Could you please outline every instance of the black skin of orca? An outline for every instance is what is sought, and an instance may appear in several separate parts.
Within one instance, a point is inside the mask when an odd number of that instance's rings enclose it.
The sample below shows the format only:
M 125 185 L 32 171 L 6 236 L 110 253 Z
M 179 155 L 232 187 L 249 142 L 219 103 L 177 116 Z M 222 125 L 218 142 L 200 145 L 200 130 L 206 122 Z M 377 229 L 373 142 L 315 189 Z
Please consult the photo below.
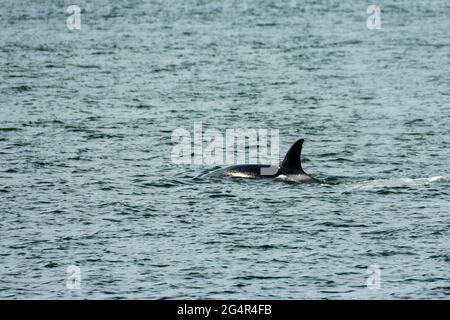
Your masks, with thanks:
M 234 165 L 226 168 L 216 170 L 205 175 L 205 177 L 218 177 L 223 176 L 249 178 L 275 178 L 281 175 L 286 176 L 288 180 L 303 183 L 321 183 L 320 181 L 307 174 L 302 168 L 301 163 L 301 155 L 304 139 L 299 139 L 294 143 L 286 154 L 283 161 L 278 166 L 274 166 L 263 164 Z

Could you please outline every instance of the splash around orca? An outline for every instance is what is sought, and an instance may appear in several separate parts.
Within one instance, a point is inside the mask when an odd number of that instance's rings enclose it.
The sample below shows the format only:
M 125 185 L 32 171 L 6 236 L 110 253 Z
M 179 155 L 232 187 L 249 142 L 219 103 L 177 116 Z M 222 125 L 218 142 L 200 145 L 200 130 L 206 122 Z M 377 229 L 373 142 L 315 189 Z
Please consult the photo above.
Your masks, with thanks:
M 302 168 L 301 161 L 301 155 L 304 139 L 299 139 L 294 143 L 286 154 L 282 162 L 277 166 L 273 166 L 265 164 L 258 164 L 236 165 L 216 170 L 203 176 L 206 177 L 229 177 L 252 178 L 286 178 L 287 180 L 302 183 L 322 183 L 320 181 L 307 174 Z

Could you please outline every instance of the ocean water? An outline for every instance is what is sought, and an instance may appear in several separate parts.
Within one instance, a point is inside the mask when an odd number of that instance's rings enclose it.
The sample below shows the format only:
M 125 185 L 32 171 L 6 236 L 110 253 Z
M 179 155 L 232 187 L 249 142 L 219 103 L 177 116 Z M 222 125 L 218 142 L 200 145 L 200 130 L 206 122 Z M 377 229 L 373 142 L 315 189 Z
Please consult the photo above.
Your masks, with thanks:
M 180 0 L 162 1 L 1 1 L 0 6 L 0 298 L 9 299 L 174 299 L 178 298 L 203 299 L 448 299 L 450 292 L 450 2 L 445 0 L 413 1 L 380 0 L 382 29 L 370 30 L 366 24 L 370 1 Z M 173 131 L 182 127 L 192 133 L 194 124 L 201 122 L 205 129 L 258 128 L 279 130 L 281 157 L 296 139 L 304 138 L 303 168 L 326 183 L 306 185 L 274 180 L 242 179 L 200 179 L 195 177 L 222 166 L 174 164 L 171 158 Z M 80 30 L 68 30 L 66 8 L 74 3 L 80 7 Z

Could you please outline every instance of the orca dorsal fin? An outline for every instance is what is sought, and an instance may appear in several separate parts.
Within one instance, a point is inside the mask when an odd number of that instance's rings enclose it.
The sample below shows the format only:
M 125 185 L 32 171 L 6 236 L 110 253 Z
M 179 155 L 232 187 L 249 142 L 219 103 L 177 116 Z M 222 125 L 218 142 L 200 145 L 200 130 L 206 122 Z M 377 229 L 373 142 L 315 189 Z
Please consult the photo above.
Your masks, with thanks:
M 284 172 L 289 173 L 304 173 L 304 172 L 301 165 L 301 156 L 302 146 L 304 142 L 304 139 L 299 139 L 291 146 L 289 150 L 286 154 L 284 159 L 281 163 L 280 165 L 280 169 Z

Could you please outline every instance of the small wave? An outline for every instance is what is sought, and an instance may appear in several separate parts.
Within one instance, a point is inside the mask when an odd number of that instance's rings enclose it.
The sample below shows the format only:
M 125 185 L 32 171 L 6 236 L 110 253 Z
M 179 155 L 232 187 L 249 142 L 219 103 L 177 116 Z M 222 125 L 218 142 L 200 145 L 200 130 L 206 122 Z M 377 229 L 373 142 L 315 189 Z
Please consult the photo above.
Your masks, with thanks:
M 434 177 L 422 178 L 417 178 L 413 179 L 409 178 L 405 178 L 401 179 L 404 183 L 409 184 L 419 185 L 435 183 L 446 183 L 450 182 L 450 179 L 447 178 L 442 176 L 432 176 Z
M 414 186 L 421 186 L 433 184 L 446 184 L 450 182 L 450 179 L 443 176 L 432 176 L 434 177 L 420 178 L 403 178 L 383 179 L 379 179 L 368 181 L 359 182 L 352 186 L 351 190 L 376 190 L 388 188 L 389 189 L 397 189 L 405 187 Z
M 436 176 L 434 177 L 428 178 L 429 182 L 432 183 L 449 183 L 450 181 L 450 179 L 447 178 L 442 176 Z

